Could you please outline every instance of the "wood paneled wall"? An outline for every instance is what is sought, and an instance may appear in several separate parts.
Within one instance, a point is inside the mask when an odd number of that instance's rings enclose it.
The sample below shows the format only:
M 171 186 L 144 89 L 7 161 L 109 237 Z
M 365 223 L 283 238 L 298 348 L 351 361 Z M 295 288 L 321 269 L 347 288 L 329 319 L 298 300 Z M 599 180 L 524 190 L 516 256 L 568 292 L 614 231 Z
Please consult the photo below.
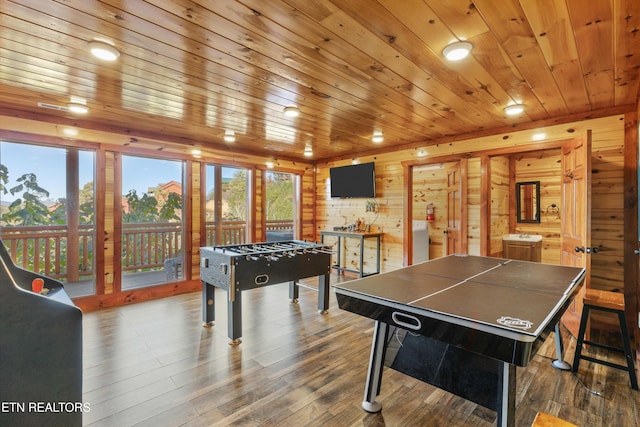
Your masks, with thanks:
M 520 234 L 534 234 L 542 236 L 542 263 L 560 264 L 560 238 L 562 207 L 561 202 L 561 181 L 560 166 L 561 158 L 559 149 L 548 149 L 550 150 L 539 151 L 515 155 L 511 157 L 515 164 L 515 182 L 540 181 L 540 223 L 516 223 L 513 232 Z M 512 182 L 511 188 L 516 184 Z
M 510 158 L 507 156 L 495 156 L 490 158 L 488 171 L 490 183 L 490 198 L 489 213 L 490 217 L 489 234 L 489 249 L 486 255 L 502 257 L 502 237 L 506 234 L 510 234 L 510 203 L 513 203 L 514 192 L 513 189 L 513 180 L 510 176 Z M 480 224 L 481 218 L 474 218 L 474 222 Z M 480 189 L 480 182 L 476 183 L 479 191 Z
M 363 157 L 356 159 L 362 162 L 374 161 L 376 169 L 377 199 L 380 206 L 380 214 L 376 223 L 385 234 L 382 246 L 382 271 L 389 271 L 403 266 L 403 253 L 406 249 L 403 234 L 403 197 L 410 197 L 413 202 L 435 200 L 441 189 L 433 187 L 438 177 L 432 170 L 433 184 L 426 181 L 419 187 L 414 180 L 414 194 L 407 195 L 403 186 L 403 164 L 410 164 L 414 167 L 460 158 L 468 158 L 468 245 L 470 253 L 479 253 L 482 244 L 477 241 L 480 237 L 482 203 L 500 203 L 506 197 L 504 168 L 494 159 L 486 169 L 480 159 L 495 156 L 514 159 L 516 173 L 513 180 L 541 180 L 541 203 L 542 211 L 540 224 L 516 224 L 513 232 L 543 234 L 543 262 L 559 262 L 559 226 L 562 209 L 560 205 L 560 166 L 558 152 L 560 141 L 587 134 L 589 128 L 593 133 L 592 246 L 598 246 L 602 250 L 592 257 L 593 288 L 616 290 L 623 288 L 623 173 L 624 115 L 608 117 L 553 126 L 537 129 L 490 136 Z M 365 216 L 364 199 L 330 199 L 329 194 L 329 167 L 350 164 L 350 160 L 318 163 L 316 178 L 316 239 L 321 230 L 352 223 L 357 218 Z M 491 219 L 496 222 L 491 227 L 499 236 L 492 235 L 491 252 L 497 251 L 498 240 L 504 232 L 503 220 Z M 482 180 L 487 179 L 485 170 L 497 173 L 490 178 L 496 194 L 482 194 Z M 432 236 L 431 257 L 442 255 L 437 246 L 439 230 L 436 222 L 431 228 Z M 540 132 L 546 133 L 546 139 L 534 143 L 533 135 Z M 554 203 L 558 206 L 559 212 L 547 209 Z

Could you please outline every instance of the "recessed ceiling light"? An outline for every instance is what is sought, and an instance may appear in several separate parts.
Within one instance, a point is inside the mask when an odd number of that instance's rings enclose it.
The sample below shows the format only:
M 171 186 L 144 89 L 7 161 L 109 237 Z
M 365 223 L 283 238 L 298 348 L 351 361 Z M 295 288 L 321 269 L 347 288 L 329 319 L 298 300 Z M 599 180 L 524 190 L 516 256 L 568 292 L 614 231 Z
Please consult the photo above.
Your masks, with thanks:
M 300 112 L 297 106 L 286 106 L 283 111 L 286 116 L 291 117 L 296 117 L 298 116 Z
M 507 106 L 504 110 L 507 115 L 512 116 L 517 115 L 523 112 L 524 110 L 524 105 L 522 104 L 514 104 Z
M 63 134 L 66 136 L 70 137 L 74 137 L 78 135 L 78 131 L 76 128 L 72 128 L 66 127 L 62 129 Z
M 229 142 L 235 142 L 235 132 L 232 130 L 225 130 L 224 137 L 224 141 Z
M 535 141 L 540 141 L 545 139 L 546 137 L 546 133 L 536 133 L 532 135 L 532 139 Z
M 374 131 L 372 136 L 371 138 L 372 142 L 376 143 L 380 143 L 384 141 L 384 137 L 382 132 L 380 131 Z
M 112 45 L 106 42 L 97 40 L 93 40 L 88 43 L 89 49 L 93 56 L 106 61 L 114 61 L 120 56 L 120 52 Z
M 313 151 L 311 146 L 309 145 L 307 145 L 304 150 L 304 156 L 309 157 L 311 157 L 313 155 Z
M 70 102 L 67 104 L 67 108 L 68 108 L 70 112 L 78 114 L 87 114 L 89 110 L 89 109 L 86 104 L 84 104 L 77 102 Z
M 459 41 L 450 44 L 444 48 L 443 53 L 447 60 L 456 61 L 464 59 L 470 52 L 472 48 L 472 44 L 468 42 L 463 41 Z

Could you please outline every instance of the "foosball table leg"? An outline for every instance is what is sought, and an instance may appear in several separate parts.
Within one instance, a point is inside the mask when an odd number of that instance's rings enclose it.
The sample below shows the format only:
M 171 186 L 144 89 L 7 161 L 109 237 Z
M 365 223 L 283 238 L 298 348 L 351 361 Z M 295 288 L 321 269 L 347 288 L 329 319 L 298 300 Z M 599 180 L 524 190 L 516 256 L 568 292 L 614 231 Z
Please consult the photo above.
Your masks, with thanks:
M 324 314 L 328 312 L 329 307 L 330 285 L 330 277 L 329 273 L 324 275 L 320 275 L 318 279 L 318 309 L 319 313 Z
M 289 298 L 292 303 L 298 303 L 299 295 L 299 288 L 296 280 L 289 282 Z
M 228 299 L 227 307 L 228 327 L 228 337 L 230 340 L 230 345 L 235 345 L 240 344 L 242 335 L 242 291 L 237 291 L 233 300 Z
M 206 327 L 210 327 L 214 325 L 215 321 L 215 290 L 214 286 L 210 285 L 203 281 L 202 284 L 203 289 L 202 292 L 202 313 L 204 325 L 202 325 Z

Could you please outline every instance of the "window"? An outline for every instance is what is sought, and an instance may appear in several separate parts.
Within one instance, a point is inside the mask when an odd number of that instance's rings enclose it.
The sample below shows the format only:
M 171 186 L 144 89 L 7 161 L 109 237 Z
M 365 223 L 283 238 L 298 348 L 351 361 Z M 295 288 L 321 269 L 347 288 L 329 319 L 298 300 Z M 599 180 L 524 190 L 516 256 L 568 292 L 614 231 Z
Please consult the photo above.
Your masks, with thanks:
M 121 255 L 122 277 L 122 289 L 131 289 L 179 280 L 184 277 L 183 267 L 184 261 L 183 247 L 184 237 L 183 199 L 184 162 L 129 156 L 122 156 L 122 251 Z
M 67 293 L 72 297 L 95 294 L 95 265 L 94 261 L 95 233 L 94 194 L 95 152 L 71 148 L 55 148 L 23 143 L 0 141 L 0 234 L 15 263 L 20 267 L 64 282 Z
M 205 212 L 206 246 L 225 244 L 239 244 L 246 243 L 249 230 L 248 216 L 248 193 L 249 173 L 248 169 L 211 165 L 206 165 Z
M 296 236 L 294 224 L 296 216 L 296 197 L 295 186 L 296 175 L 280 172 L 272 172 L 270 171 L 266 173 L 265 188 L 266 200 L 265 209 L 266 241 L 291 240 L 298 236 Z

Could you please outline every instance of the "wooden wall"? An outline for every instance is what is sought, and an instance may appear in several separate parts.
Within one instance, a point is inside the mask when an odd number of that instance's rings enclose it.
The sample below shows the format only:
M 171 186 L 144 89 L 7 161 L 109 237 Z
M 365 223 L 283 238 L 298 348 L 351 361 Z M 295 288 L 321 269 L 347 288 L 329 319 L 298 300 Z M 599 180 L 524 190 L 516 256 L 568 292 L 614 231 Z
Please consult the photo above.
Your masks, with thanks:
M 489 234 L 489 249 L 486 255 L 502 257 L 502 237 L 511 232 L 510 228 L 510 203 L 513 203 L 513 179 L 511 179 L 509 171 L 510 159 L 508 156 L 495 156 L 490 158 L 489 168 L 490 182 L 490 198 L 489 213 L 490 217 Z M 474 218 L 474 222 L 480 224 L 481 218 Z M 480 184 L 478 181 L 476 184 L 480 190 Z
M 624 115 L 602 118 L 546 127 L 537 129 L 490 136 L 361 157 L 356 160 L 363 162 L 374 161 L 376 166 L 377 201 L 380 205 L 380 214 L 376 222 L 384 234 L 382 249 L 382 271 L 389 271 L 403 266 L 403 251 L 407 250 L 403 230 L 403 200 L 406 196 L 415 203 L 437 199 L 440 191 L 435 185 L 439 178 L 432 170 L 428 181 L 421 172 L 422 182 L 411 195 L 405 194 L 403 183 L 403 165 L 411 165 L 407 170 L 420 165 L 453 161 L 457 158 L 468 158 L 468 247 L 470 253 L 480 253 L 483 244 L 479 241 L 483 203 L 505 203 L 505 166 L 495 157 L 486 168 L 487 156 L 500 156 L 515 159 L 516 180 L 541 180 L 541 202 L 542 212 L 540 224 L 516 224 L 513 231 L 543 235 L 543 261 L 557 263 L 559 259 L 559 217 L 562 213 L 559 188 L 560 170 L 558 148 L 562 141 L 578 136 L 586 136 L 588 128 L 592 130 L 593 137 L 592 224 L 592 246 L 598 246 L 602 250 L 592 257 L 592 287 L 603 289 L 623 289 L 623 177 Z M 316 183 L 316 239 L 321 230 L 352 223 L 356 218 L 364 216 L 364 199 L 330 199 L 329 194 L 329 167 L 348 165 L 352 159 L 317 164 Z M 493 218 L 495 233 L 487 250 L 495 253 L 498 249 L 498 238 L 505 232 L 502 220 L 498 221 Z M 442 231 L 436 222 L 431 228 L 432 236 L 431 257 L 440 255 L 438 236 Z M 482 194 L 482 177 L 491 170 L 497 174 L 491 177 L 492 194 Z M 533 133 L 545 132 L 547 137 L 541 141 L 534 142 Z M 547 209 L 554 203 L 559 207 L 559 212 Z
M 559 149 L 549 149 L 545 150 L 527 153 L 512 156 L 515 166 L 515 182 L 540 181 L 540 223 L 516 223 L 513 232 L 519 234 L 533 234 L 542 236 L 542 263 L 560 264 L 560 236 L 562 207 L 561 202 L 561 181 L 560 166 L 561 158 Z

